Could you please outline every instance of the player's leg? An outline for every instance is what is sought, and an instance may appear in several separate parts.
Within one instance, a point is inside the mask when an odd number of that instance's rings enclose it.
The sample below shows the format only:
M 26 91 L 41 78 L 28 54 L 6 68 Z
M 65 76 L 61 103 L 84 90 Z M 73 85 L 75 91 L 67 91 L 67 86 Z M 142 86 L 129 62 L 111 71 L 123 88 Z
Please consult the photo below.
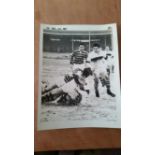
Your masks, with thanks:
M 62 89 L 55 85 L 51 87 L 48 91 L 46 89 L 46 92 L 42 93 L 42 102 L 43 104 L 47 102 L 56 100 L 57 98 L 61 96 L 63 92 Z
M 100 97 L 98 86 L 99 86 L 99 79 L 96 73 L 94 73 L 94 85 L 96 97 Z
M 106 72 L 102 72 L 101 74 L 100 72 L 100 80 L 102 84 L 102 86 L 106 86 L 107 90 L 107 94 L 113 97 L 115 97 L 115 95 L 111 90 L 110 78 Z
M 57 95 L 63 92 L 64 91 L 60 88 L 56 88 L 52 90 L 51 93 L 53 95 Z
M 59 87 L 55 84 L 56 85 L 52 85 L 51 87 L 46 88 L 42 91 L 42 95 L 46 94 L 46 93 L 51 91 L 56 88 L 57 88 Z
M 117 96 L 111 91 L 111 88 L 110 79 L 108 75 L 105 79 L 105 83 L 107 90 L 107 94 L 113 97 Z

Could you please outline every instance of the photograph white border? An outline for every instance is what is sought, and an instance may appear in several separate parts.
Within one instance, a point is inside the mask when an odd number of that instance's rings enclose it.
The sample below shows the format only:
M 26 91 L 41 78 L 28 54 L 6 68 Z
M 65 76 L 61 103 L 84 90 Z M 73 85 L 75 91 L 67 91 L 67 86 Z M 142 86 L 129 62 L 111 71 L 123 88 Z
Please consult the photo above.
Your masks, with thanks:
M 92 127 L 99 128 L 121 128 L 121 105 L 120 88 L 119 61 L 118 48 L 117 29 L 117 25 L 114 23 L 110 24 L 98 25 L 55 25 L 41 24 L 40 27 L 40 37 L 39 60 L 39 76 L 38 102 L 38 130 L 46 130 L 55 129 L 74 128 Z M 43 43 L 43 30 L 48 27 L 61 28 L 61 30 L 64 26 L 68 30 L 93 31 L 102 31 L 107 30 L 110 26 L 112 29 L 112 41 L 114 52 L 116 71 L 115 77 L 117 82 L 116 84 L 117 90 L 116 94 L 117 98 L 116 104 L 117 104 L 116 108 L 117 112 L 117 121 L 115 122 L 108 122 L 101 119 L 95 120 L 88 120 L 80 121 L 82 120 L 72 121 L 67 121 L 50 122 L 52 123 L 46 122 L 40 122 L 41 104 L 41 87 L 40 85 L 42 77 L 41 75 L 42 67 L 42 63 Z

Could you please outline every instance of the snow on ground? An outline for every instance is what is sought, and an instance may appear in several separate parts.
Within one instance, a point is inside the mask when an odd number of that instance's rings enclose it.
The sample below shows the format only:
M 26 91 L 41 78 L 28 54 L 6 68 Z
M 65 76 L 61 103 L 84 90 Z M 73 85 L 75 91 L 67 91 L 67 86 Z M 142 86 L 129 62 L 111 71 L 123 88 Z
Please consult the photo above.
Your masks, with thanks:
M 111 97 L 106 94 L 106 89 L 101 86 L 101 84 L 99 85 L 100 97 L 100 98 L 95 97 L 94 90 L 93 86 L 93 81 L 91 82 L 92 78 L 90 78 L 88 82 L 91 83 L 92 83 L 91 88 L 91 92 L 88 96 L 85 92 L 81 92 L 83 97 L 82 102 L 77 106 L 67 106 L 49 105 L 45 105 L 41 107 L 41 111 L 40 120 L 41 122 L 65 120 L 93 120 L 100 118 L 111 121 L 115 121 L 116 119 L 116 105 L 115 103 L 116 99 Z M 63 84 L 63 78 L 65 74 L 71 73 L 71 67 L 69 63 L 69 54 L 65 53 L 61 54 L 53 53 L 43 53 L 43 65 L 42 76 L 42 80 L 47 81 L 51 84 L 50 85 L 57 83 L 57 84 L 61 85 L 62 82 Z M 111 75 L 111 86 L 113 86 L 114 79 L 114 75 L 112 73 Z M 112 90 L 115 92 L 113 89 Z

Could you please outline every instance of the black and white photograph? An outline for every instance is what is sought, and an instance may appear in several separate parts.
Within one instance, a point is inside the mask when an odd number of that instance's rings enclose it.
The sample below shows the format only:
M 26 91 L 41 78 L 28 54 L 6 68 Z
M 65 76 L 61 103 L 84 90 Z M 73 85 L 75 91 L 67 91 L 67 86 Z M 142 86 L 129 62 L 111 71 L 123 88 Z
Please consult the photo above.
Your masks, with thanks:
M 41 24 L 40 33 L 39 69 L 39 86 L 38 119 L 38 130 L 60 129 L 67 128 L 95 127 L 116 128 L 120 128 L 120 115 L 121 111 L 120 100 L 120 86 L 119 67 L 118 54 L 117 31 L 117 24 L 93 25 L 51 25 Z

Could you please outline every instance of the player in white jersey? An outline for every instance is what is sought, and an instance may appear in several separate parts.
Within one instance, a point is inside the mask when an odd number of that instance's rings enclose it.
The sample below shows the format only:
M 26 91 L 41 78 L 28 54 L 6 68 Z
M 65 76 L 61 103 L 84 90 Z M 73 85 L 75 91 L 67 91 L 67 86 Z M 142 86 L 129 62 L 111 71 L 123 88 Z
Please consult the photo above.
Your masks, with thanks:
M 110 52 L 110 50 L 108 46 L 106 46 L 105 51 L 107 54 L 106 58 L 107 62 L 107 71 L 109 76 L 111 74 L 109 73 L 114 73 L 114 57 L 112 53 L 114 52 Z
M 70 76 L 71 75 L 65 75 L 64 81 L 66 82 L 64 84 L 60 86 L 56 85 L 50 86 L 42 91 L 42 104 L 47 104 L 51 101 L 61 105 L 76 105 L 80 103 L 82 99 L 82 95 L 81 95 L 80 91 L 86 91 L 84 92 L 89 93 L 89 90 L 87 90 L 87 84 L 85 80 L 88 77 L 92 75 L 92 72 L 90 68 L 85 68 L 82 72 L 81 76 L 78 76 L 74 74 Z
M 110 81 L 109 76 L 107 70 L 107 60 L 106 60 L 107 58 L 106 51 L 103 51 L 100 46 L 100 45 L 96 43 L 96 44 L 93 45 L 93 51 L 90 53 L 89 53 L 88 57 L 87 62 L 91 64 L 93 73 L 94 73 L 95 86 L 96 96 L 99 97 L 98 86 L 99 79 L 101 81 L 102 85 L 102 86 L 106 86 L 107 90 L 107 94 L 113 97 L 115 97 L 115 94 L 111 92 L 110 85 Z

